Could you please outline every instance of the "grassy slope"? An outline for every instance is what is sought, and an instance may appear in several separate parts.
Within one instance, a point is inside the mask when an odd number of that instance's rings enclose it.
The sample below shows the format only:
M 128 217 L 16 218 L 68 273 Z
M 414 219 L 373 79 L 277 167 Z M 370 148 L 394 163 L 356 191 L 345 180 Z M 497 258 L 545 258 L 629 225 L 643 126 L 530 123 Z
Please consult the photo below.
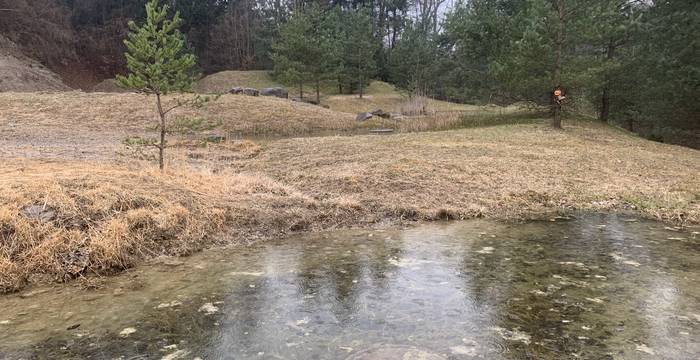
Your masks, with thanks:
M 155 99 L 136 94 L 117 94 L 70 92 L 48 94 L 16 93 L 0 93 L 0 127 L 7 127 L 8 132 L 16 132 L 15 137 L 28 132 L 33 134 L 37 131 L 61 132 L 78 135 L 82 132 L 92 132 L 105 134 L 131 132 L 139 132 L 154 127 Z M 247 134 L 257 134 L 272 133 L 278 135 L 294 135 L 317 131 L 336 129 L 349 129 L 354 127 L 353 116 L 308 104 L 293 102 L 289 100 L 266 97 L 252 97 L 241 95 L 224 95 L 216 101 L 207 104 L 200 109 L 182 108 L 172 113 L 171 119 L 181 118 L 198 119 L 211 125 L 209 130 L 219 130 L 227 132 Z M 172 105 L 175 101 L 173 97 L 168 97 L 165 102 Z
M 258 89 L 270 87 L 282 86 L 272 79 L 268 71 L 223 71 L 206 76 L 198 81 L 195 86 L 194 90 L 201 93 L 216 93 L 227 92 L 232 88 L 237 86 L 244 87 L 250 87 Z
M 337 87 L 332 82 L 325 82 L 321 84 L 322 104 L 329 106 L 331 110 L 356 114 L 363 111 L 369 111 L 380 108 L 389 112 L 399 112 L 399 106 L 407 101 L 407 97 L 399 92 L 390 84 L 380 81 L 372 81 L 365 91 L 365 96 L 362 100 L 356 95 L 339 95 Z M 231 88 L 235 86 L 250 87 L 259 89 L 267 87 L 283 86 L 289 90 L 291 96 L 298 96 L 298 89 L 294 86 L 287 86 L 281 85 L 273 79 L 267 71 L 223 71 L 205 77 L 199 81 L 195 87 L 195 91 L 202 93 L 213 93 L 226 92 Z M 435 100 L 429 100 L 429 108 L 435 111 L 470 111 L 482 109 L 480 107 L 457 104 Z M 308 84 L 304 86 L 305 97 L 313 98 L 315 89 Z
M 90 143 L 72 145 L 54 160 L 5 159 L 0 168 L 0 290 L 15 290 L 40 274 L 64 280 L 84 271 L 106 273 L 131 266 L 145 259 L 162 254 L 184 254 L 222 241 L 214 235 L 227 230 L 226 243 L 276 236 L 287 232 L 369 224 L 385 221 L 475 217 L 518 218 L 579 209 L 600 210 L 629 210 L 651 218 L 694 223 L 700 222 L 700 152 L 646 141 L 597 123 L 568 123 L 563 131 L 554 131 L 542 125 L 518 125 L 384 136 L 322 137 L 289 139 L 258 143 L 248 141 L 173 148 L 169 150 L 170 174 L 162 175 L 143 163 L 119 157 L 119 164 L 103 159 L 98 162 L 75 161 Z M 33 220 L 20 213 L 29 205 L 43 205 L 57 213 L 52 222 Z M 55 118 L 51 120 L 73 126 L 72 118 Z M 41 127 L 45 120 L 21 125 L 26 128 Z M 13 153 L 11 142 L 0 142 L 5 151 Z M 43 133 L 42 143 L 61 134 Z M 107 123 L 103 126 L 106 132 L 118 130 Z

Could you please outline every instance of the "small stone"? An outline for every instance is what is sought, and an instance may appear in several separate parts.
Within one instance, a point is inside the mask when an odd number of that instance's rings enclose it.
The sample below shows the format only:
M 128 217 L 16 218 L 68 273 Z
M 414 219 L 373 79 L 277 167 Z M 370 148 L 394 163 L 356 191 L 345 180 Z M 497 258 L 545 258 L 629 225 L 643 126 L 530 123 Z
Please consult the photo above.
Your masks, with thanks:
M 205 304 L 201 306 L 198 310 L 200 312 L 202 312 L 208 315 L 214 314 L 218 312 L 219 309 L 213 304 L 211 303 L 205 303 Z
M 137 331 L 136 329 L 132 327 L 129 327 L 124 329 L 118 334 L 122 337 L 127 337 Z
M 49 207 L 45 205 L 34 205 L 23 208 L 21 212 L 26 217 L 33 220 L 37 220 L 43 222 L 49 222 L 55 219 L 56 215 L 55 211 Z
M 485 254 L 489 254 L 493 253 L 494 249 L 493 247 L 488 246 L 486 247 L 482 247 L 482 249 L 477 251 L 476 252 L 476 253 Z
M 651 348 L 644 344 L 637 344 L 635 350 L 638 351 L 643 352 L 651 355 L 655 355 L 655 351 Z

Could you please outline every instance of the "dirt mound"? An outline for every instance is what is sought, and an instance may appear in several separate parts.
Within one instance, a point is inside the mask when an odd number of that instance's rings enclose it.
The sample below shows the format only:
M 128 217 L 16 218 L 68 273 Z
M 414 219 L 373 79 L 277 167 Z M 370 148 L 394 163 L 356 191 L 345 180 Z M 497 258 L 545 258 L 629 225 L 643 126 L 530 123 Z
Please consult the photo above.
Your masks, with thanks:
M 47 91 L 66 91 L 72 89 L 62 82 L 59 76 L 46 68 L 38 62 L 24 56 L 15 44 L 4 37 L 0 36 L 0 92 L 24 92 Z
M 258 89 L 269 87 L 277 87 L 281 85 L 273 80 L 267 71 L 221 71 L 207 76 L 198 81 L 194 88 L 195 91 L 202 93 L 215 93 L 226 92 L 232 88 L 237 86 L 242 87 L 250 87 Z

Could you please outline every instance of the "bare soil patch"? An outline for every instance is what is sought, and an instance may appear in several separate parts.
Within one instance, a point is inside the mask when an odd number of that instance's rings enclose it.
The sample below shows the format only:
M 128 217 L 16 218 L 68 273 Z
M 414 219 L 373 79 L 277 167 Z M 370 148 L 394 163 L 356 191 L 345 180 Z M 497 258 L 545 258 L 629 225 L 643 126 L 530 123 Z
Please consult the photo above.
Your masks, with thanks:
M 11 91 L 20 92 L 47 91 L 67 91 L 71 88 L 63 83 L 59 76 L 48 69 L 38 62 L 23 55 L 17 46 L 5 37 L 0 36 L 0 92 L 7 92 Z

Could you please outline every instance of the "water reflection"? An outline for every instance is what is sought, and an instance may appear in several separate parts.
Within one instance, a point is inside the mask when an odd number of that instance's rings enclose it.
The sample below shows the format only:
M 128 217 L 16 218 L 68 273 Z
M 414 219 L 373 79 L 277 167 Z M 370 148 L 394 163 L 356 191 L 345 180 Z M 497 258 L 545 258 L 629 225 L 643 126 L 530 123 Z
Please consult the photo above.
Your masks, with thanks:
M 588 216 L 577 220 L 510 224 L 482 221 L 427 225 L 404 231 L 346 231 L 300 236 L 245 248 L 206 252 L 176 264 L 148 265 L 114 279 L 102 290 L 87 292 L 71 287 L 34 294 L 0 298 L 0 306 L 6 310 L 0 317 L 0 358 L 152 358 L 156 357 L 218 359 L 354 359 L 420 357 L 427 359 L 552 359 L 573 358 L 596 359 L 697 359 L 700 354 L 699 240 L 690 231 L 674 232 L 657 223 L 636 221 L 614 216 Z

